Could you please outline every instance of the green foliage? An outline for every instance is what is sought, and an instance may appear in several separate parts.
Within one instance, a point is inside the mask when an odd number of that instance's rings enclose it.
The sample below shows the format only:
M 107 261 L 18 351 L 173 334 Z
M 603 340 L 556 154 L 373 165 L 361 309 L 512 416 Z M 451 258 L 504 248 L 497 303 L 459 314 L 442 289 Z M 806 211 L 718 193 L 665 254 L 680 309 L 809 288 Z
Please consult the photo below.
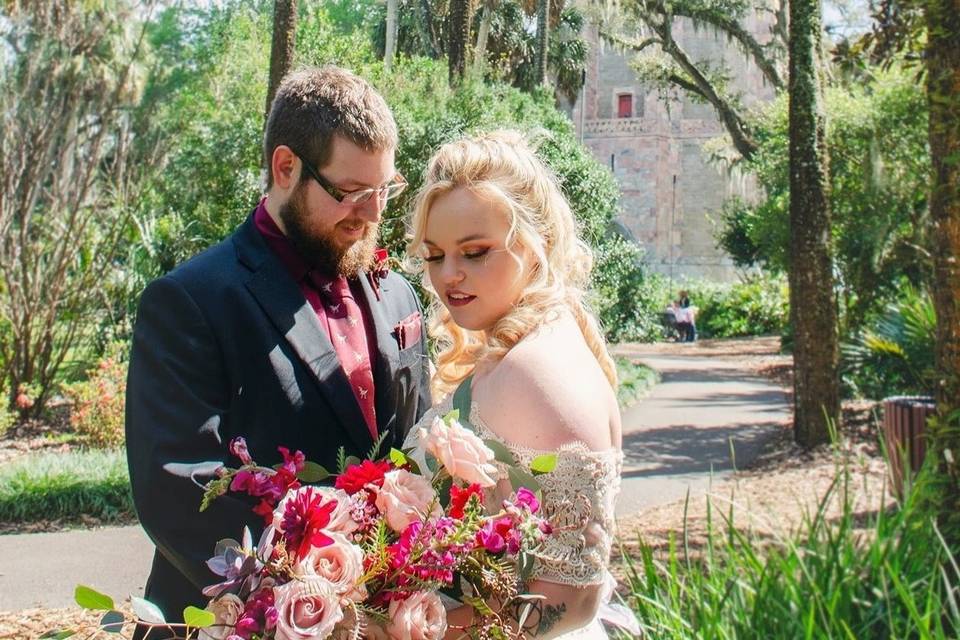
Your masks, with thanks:
M 71 519 L 83 514 L 109 521 L 130 517 L 134 513 L 125 453 L 121 448 L 107 451 L 94 450 L 68 453 L 31 454 L 4 464 L 0 469 L 0 521 L 9 523 L 59 519 Z
M 80 381 L 64 386 L 64 392 L 71 401 L 70 422 L 74 430 L 90 446 L 104 448 L 121 446 L 125 440 L 124 420 L 127 365 L 115 356 L 108 356 L 98 363 L 87 380 Z
M 644 271 L 641 266 L 643 251 L 638 245 L 617 235 L 612 235 L 595 250 L 595 270 L 592 302 L 607 336 L 613 342 L 635 341 L 650 342 L 662 339 L 665 335 L 660 315 L 669 299 L 665 278 L 658 274 Z
M 782 332 L 788 321 L 788 289 L 784 278 L 756 276 L 743 281 L 731 284 L 720 284 L 705 282 L 696 282 L 685 285 L 693 306 L 697 307 L 696 322 L 698 336 L 708 338 L 722 338 L 776 334 Z
M 885 311 L 873 321 L 849 343 L 843 345 L 843 381 L 851 394 L 878 399 L 890 395 L 909 394 L 932 395 L 936 378 L 935 367 L 936 312 L 930 295 L 908 286 L 903 287 L 900 297 L 887 305 Z
M 831 169 L 830 203 L 833 221 L 833 241 L 845 329 L 852 332 L 896 291 L 903 275 L 916 285 L 925 282 L 929 273 L 929 259 L 924 251 L 927 214 L 926 199 L 929 155 L 926 144 L 927 106 L 922 92 L 918 91 L 913 76 L 899 68 L 877 73 L 873 80 L 856 86 L 831 87 L 826 91 L 825 104 L 829 123 L 827 140 Z M 787 99 L 782 96 L 756 117 L 753 123 L 759 148 L 744 170 L 755 172 L 766 195 L 761 202 L 752 205 L 735 201 L 728 203 L 721 218 L 720 243 L 739 265 L 759 264 L 775 272 L 786 272 L 789 246 L 789 193 L 787 117 Z
M 109 610 L 113 609 L 115 605 L 112 598 L 93 589 L 79 584 L 75 589 L 74 601 L 82 608 L 97 610 Z
M 17 418 L 17 412 L 8 408 L 6 401 L 0 401 L 0 439 L 4 436 L 8 430 L 16 424 Z
M 816 512 L 807 514 L 797 535 L 770 540 L 735 526 L 733 505 L 719 526 L 709 509 L 706 547 L 694 557 L 685 541 L 680 551 L 672 539 L 667 558 L 660 560 L 642 542 L 639 560 L 625 556 L 629 600 L 637 612 L 646 637 L 681 640 L 692 637 L 721 638 L 955 638 L 960 626 L 960 613 L 956 607 L 960 578 L 955 558 L 932 523 L 929 511 L 920 504 L 925 489 L 914 489 L 897 509 L 857 514 L 848 492 L 852 478 L 849 470 L 842 467 Z M 841 501 L 842 515 L 836 519 L 826 517 L 826 506 L 832 499 Z
M 617 391 L 618 401 L 621 410 L 634 404 L 651 390 L 660 380 L 660 376 L 657 371 L 643 364 L 634 362 L 624 357 L 616 357 L 615 361 L 619 383 Z
M 493 6 L 486 48 L 484 76 L 486 80 L 505 83 L 527 92 L 536 92 L 539 88 L 536 65 L 536 31 L 529 27 L 536 16 L 536 4 L 519 0 L 498 0 Z M 581 36 L 584 22 L 584 14 L 570 3 L 561 2 L 552 5 L 548 61 L 548 72 L 555 80 L 556 96 L 573 101 L 582 87 L 583 72 L 587 64 L 588 44 Z M 397 35 L 397 51 L 407 56 L 429 56 L 428 47 L 424 45 L 424 26 L 421 0 L 398 0 L 399 17 Z M 376 57 L 381 60 L 385 51 L 386 28 L 386 3 L 373 4 L 373 10 L 362 15 L 362 2 L 351 20 L 356 24 L 365 24 L 372 37 L 372 42 Z M 448 46 L 448 12 L 446 3 L 431 3 L 432 28 L 442 49 Z M 470 44 L 472 48 L 486 9 L 478 3 L 474 15 Z

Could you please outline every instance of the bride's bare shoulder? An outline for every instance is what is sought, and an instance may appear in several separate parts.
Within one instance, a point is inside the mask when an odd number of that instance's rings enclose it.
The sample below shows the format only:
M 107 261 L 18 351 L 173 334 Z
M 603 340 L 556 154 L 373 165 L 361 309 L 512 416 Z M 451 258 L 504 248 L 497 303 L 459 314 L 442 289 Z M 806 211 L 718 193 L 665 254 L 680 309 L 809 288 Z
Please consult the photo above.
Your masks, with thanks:
M 586 346 L 578 327 L 555 322 L 518 343 L 489 373 L 478 380 L 474 395 L 485 423 L 498 434 L 512 442 L 537 449 L 551 450 L 568 443 L 581 442 L 596 451 L 612 446 L 610 423 L 617 417 L 611 416 L 611 397 L 613 393 L 593 355 Z

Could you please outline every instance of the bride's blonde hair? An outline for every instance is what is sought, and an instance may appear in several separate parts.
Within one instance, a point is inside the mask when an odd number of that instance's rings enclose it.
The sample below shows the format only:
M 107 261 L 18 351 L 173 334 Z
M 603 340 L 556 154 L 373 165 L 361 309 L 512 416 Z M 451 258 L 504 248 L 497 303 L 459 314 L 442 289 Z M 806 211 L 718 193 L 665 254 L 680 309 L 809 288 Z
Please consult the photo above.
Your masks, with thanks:
M 473 371 L 478 361 L 485 358 L 500 359 L 526 335 L 568 309 L 577 321 L 585 340 L 612 387 L 617 385 L 616 370 L 595 317 L 586 307 L 584 296 L 593 262 L 591 250 L 578 236 L 573 214 L 553 174 L 535 154 L 523 135 L 515 131 L 501 130 L 462 139 L 443 145 L 428 162 L 423 186 L 415 199 L 410 231 L 412 236 L 407 248 L 408 262 L 415 271 L 424 272 L 421 251 L 429 212 L 436 198 L 460 186 L 502 205 L 508 214 L 510 225 L 505 244 L 519 264 L 522 260 L 514 248 L 521 247 L 529 251 L 531 268 L 523 292 L 511 311 L 497 321 L 484 339 L 483 332 L 466 330 L 455 324 L 424 273 L 424 285 L 434 295 L 430 307 L 430 330 L 437 343 L 437 372 L 433 384 L 438 393 L 448 393 Z

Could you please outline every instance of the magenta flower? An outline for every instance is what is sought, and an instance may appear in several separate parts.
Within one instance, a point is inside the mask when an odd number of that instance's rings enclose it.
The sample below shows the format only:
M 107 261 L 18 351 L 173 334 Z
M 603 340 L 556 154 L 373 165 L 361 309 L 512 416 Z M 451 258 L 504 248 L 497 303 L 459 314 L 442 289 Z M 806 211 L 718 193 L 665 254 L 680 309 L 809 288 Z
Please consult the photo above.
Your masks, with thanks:
M 229 444 L 229 450 L 231 454 L 240 459 L 240 460 L 243 465 L 248 465 L 252 463 L 252 459 L 249 453 L 245 439 L 242 437 L 236 437 Z
M 521 487 L 517 492 L 516 499 L 516 504 L 526 507 L 530 513 L 538 513 L 540 506 L 535 494 L 525 487 Z

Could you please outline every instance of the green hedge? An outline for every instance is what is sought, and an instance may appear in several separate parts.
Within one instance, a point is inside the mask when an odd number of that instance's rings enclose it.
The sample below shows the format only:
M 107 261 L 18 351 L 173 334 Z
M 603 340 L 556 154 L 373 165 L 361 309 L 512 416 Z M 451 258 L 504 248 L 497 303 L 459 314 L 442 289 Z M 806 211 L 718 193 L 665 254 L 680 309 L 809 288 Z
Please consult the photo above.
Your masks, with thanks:
M 23 523 L 57 519 L 72 519 L 82 514 L 109 521 L 132 517 L 134 512 L 125 453 L 123 449 L 73 451 L 66 453 L 35 453 L 17 459 L 0 467 L 0 521 L 7 523 Z

